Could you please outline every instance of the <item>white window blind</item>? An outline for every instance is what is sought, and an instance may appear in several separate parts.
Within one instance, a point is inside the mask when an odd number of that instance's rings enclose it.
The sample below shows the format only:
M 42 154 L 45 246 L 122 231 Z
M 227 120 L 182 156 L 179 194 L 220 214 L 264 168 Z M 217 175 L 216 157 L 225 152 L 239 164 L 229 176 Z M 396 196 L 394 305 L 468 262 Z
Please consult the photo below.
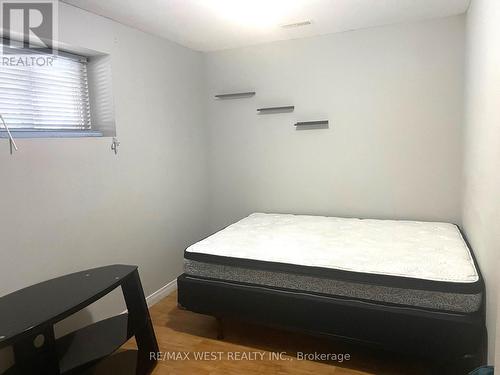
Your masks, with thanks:
M 82 57 L 71 57 L 52 55 L 52 63 L 27 66 L 16 64 L 0 64 L 0 111 L 11 130 L 17 131 L 78 130 L 91 130 L 91 123 L 87 69 L 87 60 Z M 10 58 L 10 55 L 3 55 L 4 58 Z

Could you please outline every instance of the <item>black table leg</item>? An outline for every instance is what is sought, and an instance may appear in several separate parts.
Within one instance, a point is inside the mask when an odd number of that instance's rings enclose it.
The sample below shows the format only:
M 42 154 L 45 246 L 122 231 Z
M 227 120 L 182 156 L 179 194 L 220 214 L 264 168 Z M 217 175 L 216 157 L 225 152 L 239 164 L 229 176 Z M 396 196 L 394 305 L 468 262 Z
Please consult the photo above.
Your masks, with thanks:
M 143 375 L 148 374 L 153 370 L 156 365 L 156 355 L 152 356 L 151 353 L 157 353 L 159 349 L 151 321 L 138 271 L 137 270 L 126 278 L 122 284 L 122 288 L 126 304 L 128 309 L 130 329 L 134 332 L 138 348 L 138 357 L 136 375 Z
M 47 325 L 36 330 L 27 338 L 16 342 L 13 347 L 16 365 L 18 373 L 23 375 L 27 374 L 48 375 L 60 375 L 59 362 L 57 355 L 53 326 Z

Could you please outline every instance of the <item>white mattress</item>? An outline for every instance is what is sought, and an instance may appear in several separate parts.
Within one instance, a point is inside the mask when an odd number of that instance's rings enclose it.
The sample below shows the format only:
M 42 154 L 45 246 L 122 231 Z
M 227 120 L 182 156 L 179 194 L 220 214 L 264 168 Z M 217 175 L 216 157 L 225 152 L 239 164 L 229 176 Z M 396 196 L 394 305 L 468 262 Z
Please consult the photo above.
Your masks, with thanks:
M 477 282 L 479 278 L 470 251 L 456 226 L 448 223 L 357 219 L 299 215 L 254 213 L 246 218 L 189 247 L 186 251 L 196 253 L 220 256 L 336 269 L 357 272 L 415 278 L 427 280 L 461 283 L 470 283 Z

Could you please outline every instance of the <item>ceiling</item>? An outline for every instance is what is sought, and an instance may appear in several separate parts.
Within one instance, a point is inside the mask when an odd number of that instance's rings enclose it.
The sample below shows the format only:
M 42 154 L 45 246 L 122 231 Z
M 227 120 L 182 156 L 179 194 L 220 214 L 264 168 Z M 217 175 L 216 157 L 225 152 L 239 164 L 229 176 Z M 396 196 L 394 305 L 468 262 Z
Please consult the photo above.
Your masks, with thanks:
M 160 36 L 199 51 L 211 51 L 239 47 L 280 40 L 293 39 L 383 25 L 462 14 L 467 10 L 470 0 L 104 0 L 61 0 L 78 7 L 146 32 Z M 282 25 L 302 22 L 311 21 L 311 25 L 283 28 Z

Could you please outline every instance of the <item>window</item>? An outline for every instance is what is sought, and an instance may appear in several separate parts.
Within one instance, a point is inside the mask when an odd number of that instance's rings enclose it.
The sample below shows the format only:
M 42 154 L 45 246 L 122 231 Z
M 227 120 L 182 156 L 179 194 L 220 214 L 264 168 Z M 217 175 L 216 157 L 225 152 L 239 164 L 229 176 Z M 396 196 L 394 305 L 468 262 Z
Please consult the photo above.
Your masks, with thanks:
M 40 132 L 59 132 L 92 131 L 87 65 L 87 58 L 70 54 L 44 55 L 37 61 L 35 55 L 19 54 L 3 54 L 0 66 L 0 111 L 11 131 L 16 133 L 27 132 L 33 133 Z

